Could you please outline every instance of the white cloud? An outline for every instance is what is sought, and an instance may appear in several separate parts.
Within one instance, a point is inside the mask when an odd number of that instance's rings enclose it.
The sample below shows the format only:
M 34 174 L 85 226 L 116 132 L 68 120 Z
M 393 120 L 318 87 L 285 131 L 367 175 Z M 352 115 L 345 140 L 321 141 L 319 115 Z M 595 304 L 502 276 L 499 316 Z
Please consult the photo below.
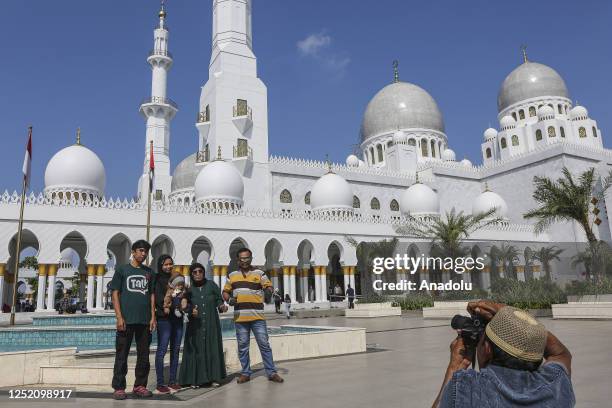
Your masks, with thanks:
M 302 40 L 298 41 L 297 46 L 300 53 L 305 56 L 318 56 L 321 49 L 328 47 L 331 43 L 331 37 L 323 32 L 312 34 Z
M 314 33 L 309 35 L 304 39 L 297 42 L 297 48 L 300 55 L 314 59 L 322 66 L 342 77 L 351 60 L 345 53 L 336 52 L 332 46 L 332 37 L 323 30 L 318 33 Z

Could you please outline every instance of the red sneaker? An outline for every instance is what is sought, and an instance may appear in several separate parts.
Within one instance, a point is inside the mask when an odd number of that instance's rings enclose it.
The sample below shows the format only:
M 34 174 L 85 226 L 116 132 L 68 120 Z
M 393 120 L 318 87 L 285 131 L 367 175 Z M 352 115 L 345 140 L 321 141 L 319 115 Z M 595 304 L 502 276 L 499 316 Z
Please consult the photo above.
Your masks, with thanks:
M 171 393 L 171 389 L 168 386 L 162 385 L 158 386 L 157 385 L 156 392 L 160 394 L 167 394 Z
M 150 391 L 145 387 L 141 385 L 141 386 L 134 387 L 132 392 L 134 396 L 141 398 L 147 398 L 152 396 L 152 392 Z
M 115 390 L 112 395 L 114 400 L 125 400 L 127 397 L 127 395 L 124 389 L 117 389 L 119 390 Z
M 175 392 L 181 390 L 183 387 L 180 385 L 176 383 L 173 383 L 168 386 L 171 390 Z

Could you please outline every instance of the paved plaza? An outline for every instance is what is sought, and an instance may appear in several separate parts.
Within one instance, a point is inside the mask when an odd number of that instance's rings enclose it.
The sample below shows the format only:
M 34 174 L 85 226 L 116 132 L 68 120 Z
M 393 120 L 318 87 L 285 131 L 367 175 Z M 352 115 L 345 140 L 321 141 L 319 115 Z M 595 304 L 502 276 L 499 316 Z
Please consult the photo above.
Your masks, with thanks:
M 185 401 L 138 400 L 116 401 L 100 398 L 80 398 L 75 401 L 79 407 L 93 404 L 97 407 L 116 406 L 134 407 L 138 406 L 231 407 L 272 407 L 289 406 L 294 408 L 345 407 L 373 407 L 396 408 L 430 406 L 440 386 L 448 360 L 450 342 L 455 335 L 445 321 L 425 320 L 415 314 L 405 314 L 400 317 L 365 319 L 349 319 L 342 317 L 291 320 L 292 324 L 366 327 L 369 352 L 362 354 L 279 363 L 280 374 L 287 380 L 283 385 L 269 383 L 260 369 L 249 384 L 239 385 L 232 381 L 218 389 L 203 393 L 194 393 L 195 397 Z M 579 408 L 599 408 L 612 406 L 612 388 L 609 383 L 612 376 L 612 354 L 610 350 L 612 331 L 612 321 L 564 321 L 542 319 L 545 325 L 565 343 L 573 354 L 573 382 Z M 6 395 L 1 395 L 0 402 L 1 407 L 25 407 L 24 403 L 9 402 Z M 44 403 L 29 402 L 26 406 L 64 407 L 66 402 Z M 271 325 L 280 323 L 272 320 Z

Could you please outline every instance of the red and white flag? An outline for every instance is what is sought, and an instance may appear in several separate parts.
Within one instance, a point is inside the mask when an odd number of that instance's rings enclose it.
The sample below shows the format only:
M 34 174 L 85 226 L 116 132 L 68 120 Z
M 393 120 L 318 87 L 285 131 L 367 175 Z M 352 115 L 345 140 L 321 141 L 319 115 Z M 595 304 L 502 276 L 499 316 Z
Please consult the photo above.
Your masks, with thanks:
M 155 168 L 154 157 L 153 147 L 153 143 L 151 140 L 150 146 L 150 150 L 149 171 L 149 193 L 153 193 L 154 181 L 154 172 Z
M 32 127 L 29 127 L 29 132 L 25 155 L 22 169 L 26 188 L 28 188 L 30 183 L 31 173 L 32 148 Z

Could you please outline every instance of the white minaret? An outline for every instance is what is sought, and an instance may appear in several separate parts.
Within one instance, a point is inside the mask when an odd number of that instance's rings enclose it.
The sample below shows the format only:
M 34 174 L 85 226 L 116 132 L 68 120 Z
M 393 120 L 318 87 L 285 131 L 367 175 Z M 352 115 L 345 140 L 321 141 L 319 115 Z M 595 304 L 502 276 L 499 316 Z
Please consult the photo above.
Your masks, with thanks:
M 152 67 L 152 76 L 151 97 L 144 99 L 139 110 L 146 120 L 146 131 L 145 154 L 143 170 L 143 174 L 139 181 L 138 192 L 139 200 L 145 200 L 148 192 L 148 178 L 150 151 L 150 142 L 153 141 L 153 147 L 155 166 L 155 181 L 153 189 L 153 199 L 165 199 L 170 192 L 171 184 L 169 151 L 170 133 L 170 122 L 176 114 L 178 108 L 174 101 L 167 97 L 167 74 L 173 63 L 172 55 L 168 52 L 168 41 L 169 33 L 165 25 L 166 13 L 163 3 L 159 12 L 159 25 L 154 31 L 154 48 L 149 54 L 147 61 Z
M 199 149 L 198 162 L 204 162 L 215 159 L 220 149 L 222 158 L 233 160 L 243 174 L 250 174 L 249 168 L 252 163 L 266 163 L 268 159 L 267 88 L 257 76 L 257 61 L 252 49 L 251 0 L 213 0 L 212 49 L 209 71 L 209 78 L 201 93 L 199 114 L 196 125 L 199 132 Z

